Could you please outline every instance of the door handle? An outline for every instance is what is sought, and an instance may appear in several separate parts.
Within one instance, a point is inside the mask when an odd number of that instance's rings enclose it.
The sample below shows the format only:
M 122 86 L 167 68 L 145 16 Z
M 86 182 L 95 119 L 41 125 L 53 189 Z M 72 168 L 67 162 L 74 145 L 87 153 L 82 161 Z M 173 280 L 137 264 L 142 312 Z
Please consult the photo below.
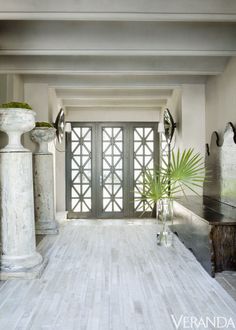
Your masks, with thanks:
M 100 175 L 100 186 L 102 186 L 102 175 Z

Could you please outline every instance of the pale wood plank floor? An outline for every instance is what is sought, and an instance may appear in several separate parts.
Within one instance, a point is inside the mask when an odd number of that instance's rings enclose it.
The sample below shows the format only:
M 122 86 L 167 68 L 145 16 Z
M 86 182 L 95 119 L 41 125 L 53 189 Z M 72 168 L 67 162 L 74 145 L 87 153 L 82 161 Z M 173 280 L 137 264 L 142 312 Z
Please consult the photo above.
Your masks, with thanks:
M 224 271 L 224 272 L 216 274 L 216 279 L 221 285 L 234 299 L 236 302 L 236 272 L 234 271 Z
M 175 329 L 170 315 L 174 314 L 176 318 L 182 314 L 187 316 L 206 317 L 221 316 L 232 317 L 236 324 L 236 303 L 217 282 L 207 274 L 189 251 L 175 238 L 173 247 L 169 248 L 160 247 L 156 245 L 156 237 L 157 225 L 147 222 L 145 226 L 138 222 L 112 221 L 72 221 L 61 228 L 60 235 L 56 237 L 46 237 L 39 243 L 39 251 L 50 258 L 49 263 L 41 278 L 36 280 L 17 280 L 5 282 L 0 288 L 0 330 L 23 329 L 31 329 L 98 330 L 170 330 Z

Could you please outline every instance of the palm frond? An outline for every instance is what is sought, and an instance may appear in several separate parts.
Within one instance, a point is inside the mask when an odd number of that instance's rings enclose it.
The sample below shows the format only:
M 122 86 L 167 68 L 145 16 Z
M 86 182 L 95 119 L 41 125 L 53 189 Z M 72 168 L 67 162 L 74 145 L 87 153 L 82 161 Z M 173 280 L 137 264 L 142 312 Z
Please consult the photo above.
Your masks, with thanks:
M 205 178 L 205 169 L 203 159 L 199 153 L 194 154 L 194 150 L 192 148 L 183 151 L 182 155 L 180 154 L 180 150 L 178 150 L 176 155 L 173 151 L 172 153 L 170 162 L 169 171 L 170 180 L 177 183 L 190 189 L 196 193 L 193 188 L 195 186 L 202 186 Z
M 142 187 L 142 191 L 141 196 L 135 198 L 140 200 L 145 201 L 150 205 L 154 205 L 159 200 L 166 198 L 173 200 L 178 198 L 178 195 L 183 194 L 187 199 L 186 191 L 184 190 L 189 189 L 193 194 L 198 194 L 196 188 L 202 187 L 204 182 L 208 176 L 206 172 L 203 159 L 199 153 L 194 153 L 194 151 L 192 148 L 186 149 L 181 153 L 179 148 L 176 153 L 172 151 L 169 164 L 163 159 L 164 168 L 163 166 L 158 169 L 150 170 L 146 170 L 141 181 L 139 182 Z

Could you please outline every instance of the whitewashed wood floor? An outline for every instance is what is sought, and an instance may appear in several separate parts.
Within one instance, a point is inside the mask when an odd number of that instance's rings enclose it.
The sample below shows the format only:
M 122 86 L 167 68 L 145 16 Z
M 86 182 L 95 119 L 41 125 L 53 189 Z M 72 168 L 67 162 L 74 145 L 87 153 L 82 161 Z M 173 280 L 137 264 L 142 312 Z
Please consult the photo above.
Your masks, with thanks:
M 46 237 L 39 243 L 39 250 L 50 259 L 48 265 L 40 279 L 32 280 L 14 280 L 5 282 L 0 289 L 0 330 L 23 329 L 59 329 L 68 330 L 72 329 L 101 330 L 171 330 L 175 328 L 171 319 L 172 313 L 176 318 L 182 314 L 186 316 L 209 317 L 217 316 L 232 317 L 236 323 L 236 303 L 217 282 L 206 273 L 188 250 L 175 238 L 173 247 L 169 248 L 160 247 L 156 245 L 156 236 L 157 226 L 149 221 L 144 225 L 140 222 L 115 221 L 72 221 L 62 227 L 58 237 Z

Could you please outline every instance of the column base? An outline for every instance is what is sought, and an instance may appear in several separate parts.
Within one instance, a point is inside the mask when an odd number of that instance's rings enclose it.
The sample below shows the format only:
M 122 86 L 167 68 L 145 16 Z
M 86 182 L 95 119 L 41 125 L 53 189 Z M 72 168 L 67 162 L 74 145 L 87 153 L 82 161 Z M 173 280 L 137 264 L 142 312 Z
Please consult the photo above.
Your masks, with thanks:
M 58 224 L 54 221 L 49 220 L 49 221 L 36 222 L 36 229 L 35 227 L 36 234 L 41 235 L 57 235 L 59 232 Z
M 40 278 L 44 270 L 48 263 L 48 258 L 44 258 L 40 263 L 32 267 L 26 268 L 28 267 L 18 267 L 12 268 L 1 265 L 0 272 L 0 280 L 20 279 L 31 279 Z

